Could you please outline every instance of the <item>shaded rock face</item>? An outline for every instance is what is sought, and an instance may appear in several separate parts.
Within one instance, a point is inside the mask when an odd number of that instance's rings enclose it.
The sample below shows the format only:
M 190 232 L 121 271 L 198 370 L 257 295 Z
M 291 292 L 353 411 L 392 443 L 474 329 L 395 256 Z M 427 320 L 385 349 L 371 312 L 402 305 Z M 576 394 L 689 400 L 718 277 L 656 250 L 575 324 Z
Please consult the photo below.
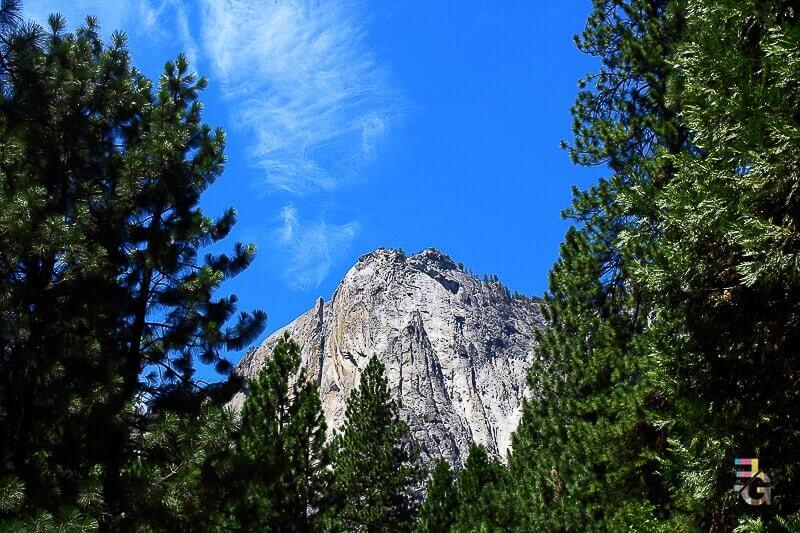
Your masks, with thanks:
M 493 455 L 504 458 L 521 414 L 521 402 L 527 391 L 525 377 L 535 355 L 534 331 L 545 324 L 536 299 L 511 298 L 506 288 L 498 283 L 481 281 L 458 268 L 449 257 L 431 248 L 408 258 L 400 251 L 381 249 L 362 256 L 346 275 L 328 302 L 319 299 L 313 308 L 273 335 L 240 362 L 236 372 L 250 379 L 260 372 L 279 337 L 287 330 L 302 347 L 302 359 L 310 378 L 318 385 L 329 430 L 340 428 L 345 419 L 346 399 L 358 384 L 360 375 L 373 353 L 385 364 L 390 387 L 401 402 L 401 413 L 420 445 L 423 462 L 429 464 L 441 457 L 461 467 L 473 442 L 483 444 Z M 240 394 L 231 401 L 235 407 L 240 407 L 245 395 Z

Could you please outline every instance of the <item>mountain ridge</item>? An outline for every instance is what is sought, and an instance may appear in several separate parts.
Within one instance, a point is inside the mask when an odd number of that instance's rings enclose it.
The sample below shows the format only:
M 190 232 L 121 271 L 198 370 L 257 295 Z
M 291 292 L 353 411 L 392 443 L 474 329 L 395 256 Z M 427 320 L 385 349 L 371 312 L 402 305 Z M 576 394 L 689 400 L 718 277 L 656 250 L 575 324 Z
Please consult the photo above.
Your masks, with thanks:
M 502 459 L 510 445 L 511 434 L 519 421 L 521 400 L 528 392 L 525 377 L 535 355 L 534 331 L 544 325 L 537 298 L 516 297 L 496 279 L 482 281 L 433 247 L 407 257 L 401 250 L 380 248 L 361 256 L 345 275 L 327 302 L 321 297 L 311 309 L 268 337 L 257 349 L 247 354 L 237 366 L 235 371 L 246 378 L 254 378 L 266 362 L 278 338 L 287 332 L 300 343 L 302 361 L 308 377 L 317 383 L 329 429 L 337 430 L 343 421 L 346 402 L 370 356 L 375 355 L 384 363 L 391 390 L 401 404 L 401 414 L 408 422 L 412 433 L 420 445 L 422 461 L 429 464 L 441 457 L 461 467 L 473 442 L 485 445 L 490 454 Z M 232 406 L 240 407 L 247 391 L 233 398 Z

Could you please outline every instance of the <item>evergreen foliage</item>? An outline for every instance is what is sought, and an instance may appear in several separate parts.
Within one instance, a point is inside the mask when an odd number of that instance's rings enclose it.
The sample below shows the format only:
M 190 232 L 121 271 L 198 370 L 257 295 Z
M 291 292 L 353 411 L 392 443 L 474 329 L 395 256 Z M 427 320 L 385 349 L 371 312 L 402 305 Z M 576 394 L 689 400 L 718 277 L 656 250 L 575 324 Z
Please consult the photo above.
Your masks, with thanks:
M 473 445 L 463 469 L 459 474 L 456 484 L 456 493 L 459 504 L 456 510 L 453 531 L 490 531 L 507 530 L 509 524 L 505 523 L 506 518 L 499 492 L 505 477 L 504 467 L 497 461 L 489 457 L 485 448 L 481 445 Z
M 670 183 L 656 196 L 662 230 L 652 261 L 640 264 L 636 276 L 658 300 L 652 351 L 667 363 L 663 371 L 664 388 L 674 406 L 662 420 L 669 427 L 676 461 L 674 503 L 703 530 L 777 530 L 800 510 L 800 422 L 797 417 L 800 400 L 800 188 L 800 100 L 796 88 L 800 82 L 800 5 L 784 1 L 696 1 L 688 3 L 686 37 L 674 59 L 676 76 L 673 85 L 680 88 L 684 121 L 695 149 L 663 156 L 676 170 Z M 756 457 L 773 482 L 771 506 L 750 507 L 731 489 L 735 457 Z
M 373 355 L 361 375 L 359 387 L 353 391 L 347 401 L 346 416 L 342 431 L 334 437 L 332 444 L 334 473 L 332 515 L 328 526 L 335 530 L 364 531 L 407 531 L 413 528 L 417 503 L 416 491 L 424 474 L 417 465 L 417 451 L 406 424 L 399 416 L 398 404 L 391 397 L 383 364 Z
M 568 232 L 550 279 L 545 307 L 549 325 L 539 338 L 541 358 L 529 377 L 538 396 L 525 404 L 523 420 L 514 438 L 510 467 L 514 483 L 508 490 L 517 528 L 579 530 L 790 530 L 797 516 L 797 353 L 798 343 L 796 161 L 797 100 L 790 88 L 797 83 L 798 7 L 786 2 L 698 2 L 598 2 L 578 46 L 603 58 L 603 68 L 574 106 L 576 141 L 570 152 L 578 164 L 607 163 L 615 175 L 584 192 L 577 192 L 568 215 L 580 223 Z M 757 457 L 774 482 L 772 506 L 749 507 L 732 491 L 735 456 Z
M 197 412 L 177 414 L 173 412 L 154 414 L 145 432 L 135 436 L 133 446 L 140 452 L 123 470 L 123 496 L 126 506 L 125 514 L 114 518 L 111 529 L 145 531 L 187 531 L 191 530 L 224 531 L 236 523 L 226 503 L 240 496 L 231 490 L 231 475 L 225 475 L 232 471 L 235 458 L 233 437 L 236 433 L 236 424 L 234 415 L 207 401 Z
M 459 500 L 455 486 L 455 476 L 449 464 L 443 458 L 437 461 L 427 486 L 426 499 L 420 508 L 416 530 L 421 533 L 432 533 L 449 531 L 455 521 L 455 514 L 458 508 Z
M 198 360 L 228 374 L 231 365 L 221 356 L 224 350 L 241 349 L 263 329 L 264 313 L 241 314 L 234 326 L 224 326 L 235 312 L 236 296 L 214 298 L 221 281 L 242 271 L 253 259 L 254 247 L 236 243 L 233 254 L 197 256 L 201 247 L 226 237 L 236 219 L 232 209 L 213 221 L 197 207 L 201 194 L 222 173 L 224 134 L 202 123 L 198 95 L 207 83 L 192 73 L 184 56 L 167 64 L 156 88 L 131 65 L 123 34 L 115 33 L 107 46 L 99 40 L 97 20 L 91 18 L 75 33 L 65 33 L 65 20 L 51 15 L 48 29 L 21 22 L 18 2 L 5 0 L 0 7 L 0 313 L 3 319 L 0 334 L 0 474 L 7 497 L 0 506 L 3 517 L 72 527 L 81 518 L 106 529 L 128 510 L 124 484 L 126 466 L 144 451 L 135 447 L 133 437 L 149 423 L 139 406 L 156 401 L 180 411 L 187 392 L 219 400 L 235 387 L 220 387 L 206 395 L 194 381 L 194 365 Z
M 524 530 L 613 530 L 647 527 L 668 518 L 668 489 L 657 473 L 667 453 L 664 431 L 651 422 L 651 412 L 664 408 L 663 393 L 650 375 L 653 364 L 645 347 L 648 316 L 655 303 L 631 278 L 631 266 L 649 254 L 650 237 L 643 229 L 638 239 L 627 238 L 630 228 L 649 227 L 653 212 L 650 197 L 669 177 L 670 169 L 661 165 L 657 157 L 662 151 L 678 152 L 684 137 L 666 100 L 672 48 L 681 35 L 682 17 L 676 2 L 596 0 L 584 33 L 576 39 L 579 49 L 602 60 L 601 69 L 581 82 L 582 89 L 573 108 L 575 141 L 569 152 L 576 163 L 586 165 L 607 164 L 614 174 L 584 191 L 575 191 L 572 207 L 564 215 L 578 223 L 568 232 L 550 276 L 550 287 L 542 305 L 549 325 L 539 336 L 539 357 L 528 379 L 537 396 L 524 404 L 522 422 L 513 438 L 508 496 L 516 525 Z M 677 527 L 664 521 L 664 530 Z M 634 194 L 642 201 L 630 202 Z
M 242 476 L 247 479 L 242 501 L 236 508 L 236 517 L 246 530 L 291 531 L 319 530 L 327 503 L 324 499 L 330 481 L 329 454 L 325 442 L 325 422 L 322 416 L 320 399 L 315 384 L 307 382 L 304 370 L 300 370 L 300 346 L 290 339 L 287 332 L 277 343 L 265 368 L 251 384 L 242 411 L 242 424 L 238 443 L 243 469 Z

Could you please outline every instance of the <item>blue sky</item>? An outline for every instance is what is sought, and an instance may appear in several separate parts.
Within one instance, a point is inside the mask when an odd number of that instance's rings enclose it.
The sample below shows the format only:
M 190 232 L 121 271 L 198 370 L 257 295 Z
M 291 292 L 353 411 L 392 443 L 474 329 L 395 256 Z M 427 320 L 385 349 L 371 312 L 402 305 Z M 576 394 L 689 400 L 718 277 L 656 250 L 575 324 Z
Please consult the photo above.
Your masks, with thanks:
M 203 95 L 206 122 L 227 129 L 229 162 L 225 174 L 204 197 L 204 208 L 212 215 L 231 204 L 239 210 L 239 222 L 230 239 L 255 242 L 260 252 L 254 265 L 225 287 L 239 295 L 242 309 L 261 308 L 268 312 L 270 333 L 309 308 L 319 295 L 327 299 L 344 273 L 360 255 L 381 246 L 415 252 L 433 245 L 476 272 L 497 274 L 512 290 L 541 295 L 547 288 L 547 275 L 567 226 L 558 213 L 569 204 L 571 185 L 587 186 L 602 170 L 573 167 L 558 142 L 571 138 L 569 108 L 575 96 L 577 79 L 593 68 L 593 61 L 577 52 L 571 37 L 582 29 L 590 7 L 589 0 L 563 2 L 497 1 L 200 0 L 183 2 L 176 0 L 25 0 L 25 16 L 41 21 L 53 10 L 65 14 L 72 29 L 89 13 L 98 16 L 106 34 L 117 28 L 127 32 L 135 64 L 151 77 L 157 77 L 165 60 L 185 51 L 198 72 L 209 77 L 209 88 Z

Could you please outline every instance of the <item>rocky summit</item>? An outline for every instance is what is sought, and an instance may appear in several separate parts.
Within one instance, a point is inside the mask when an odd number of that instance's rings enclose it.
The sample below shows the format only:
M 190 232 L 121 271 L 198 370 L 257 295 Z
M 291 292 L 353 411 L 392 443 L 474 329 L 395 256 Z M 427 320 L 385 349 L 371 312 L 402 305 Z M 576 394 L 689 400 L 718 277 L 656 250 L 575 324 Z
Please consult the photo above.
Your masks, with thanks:
M 373 353 L 385 364 L 388 380 L 401 404 L 401 410 L 421 448 L 422 459 L 427 465 L 441 457 L 461 467 L 473 442 L 483 444 L 491 454 L 504 459 L 521 414 L 521 402 L 527 392 L 526 374 L 535 356 L 534 331 L 544 325 L 538 299 L 514 296 L 494 277 L 481 280 L 454 263 L 448 256 L 432 248 L 409 257 L 399 250 L 380 249 L 362 256 L 345 276 L 327 303 L 321 297 L 313 308 L 265 340 L 260 347 L 243 358 L 236 371 L 248 379 L 257 376 L 278 339 L 286 330 L 302 347 L 302 358 L 310 379 L 317 381 L 329 430 L 342 426 L 348 395 L 358 384 L 360 375 Z M 242 405 L 244 392 L 232 400 L 235 407 Z

